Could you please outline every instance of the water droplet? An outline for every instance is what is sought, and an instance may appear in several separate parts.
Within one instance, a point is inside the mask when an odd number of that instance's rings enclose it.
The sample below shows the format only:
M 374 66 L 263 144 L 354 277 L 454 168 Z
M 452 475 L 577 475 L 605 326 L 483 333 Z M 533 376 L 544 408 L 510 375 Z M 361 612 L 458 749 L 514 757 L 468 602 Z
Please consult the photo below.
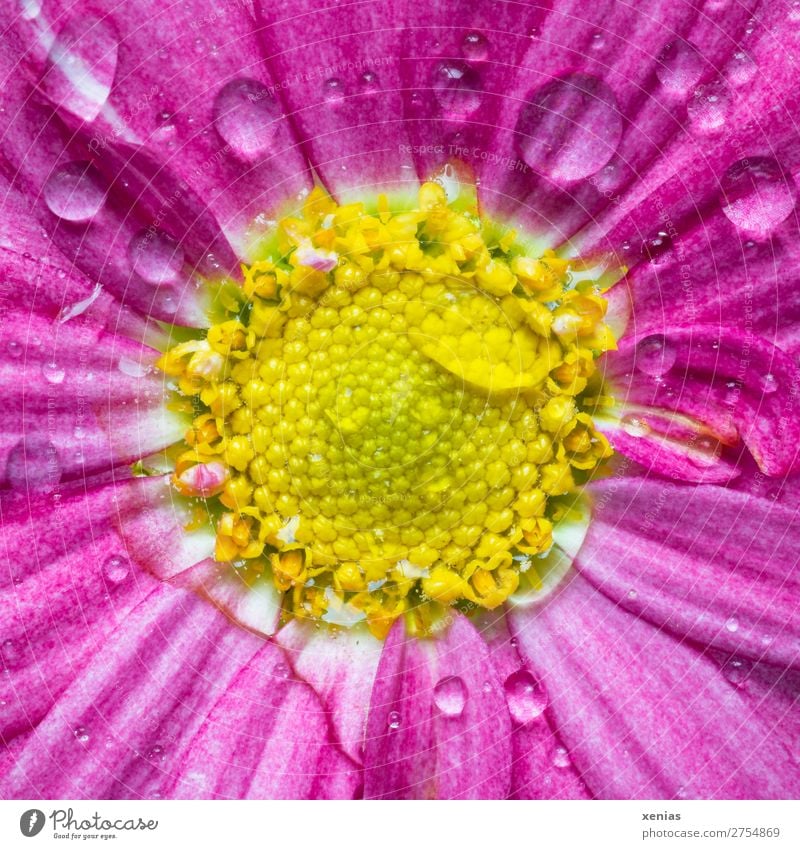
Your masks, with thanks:
M 326 101 L 334 103 L 341 102 L 345 96 L 345 87 L 343 81 L 337 78 L 333 78 L 326 80 L 323 84 L 323 94 Z
M 683 95 L 689 92 L 697 83 L 702 75 L 703 61 L 697 49 L 690 43 L 681 39 L 677 39 L 668 43 L 662 50 L 657 59 L 656 74 L 663 87 L 668 91 Z
M 524 161 L 536 170 L 562 182 L 570 182 L 582 179 L 596 173 L 610 161 L 616 150 L 622 135 L 622 119 L 615 95 L 603 81 L 587 75 L 573 74 L 550 82 L 534 93 L 521 111 L 516 128 L 520 153 Z
M 235 155 L 247 160 L 258 158 L 271 150 L 281 111 L 275 99 L 265 86 L 256 80 L 248 78 L 239 78 L 231 81 L 221 88 L 214 99 L 213 112 L 214 127 L 222 139 L 229 145 Z
M 396 730 L 400 727 L 401 723 L 401 719 L 400 715 L 397 711 L 393 711 L 388 714 L 387 720 L 387 724 L 390 729 Z
M 149 749 L 146 755 L 147 760 L 153 763 L 163 763 L 165 760 L 165 753 L 164 748 L 160 745 L 156 744 Z
M 630 589 L 627 594 L 627 598 L 632 601 L 636 600 L 638 598 L 638 594 L 636 590 L 634 589 Z
M 17 442 L 8 453 L 5 474 L 8 485 L 13 489 L 21 490 L 30 489 L 46 493 L 52 491 L 60 480 L 62 471 L 57 449 L 43 434 L 26 436 Z
M 12 358 L 17 359 L 22 355 L 23 351 L 23 346 L 18 342 L 13 340 L 8 343 L 7 348 L 9 354 Z
M 367 71 L 361 75 L 360 79 L 363 89 L 369 92 L 376 91 L 379 87 L 379 79 L 377 74 L 372 71 Z
M 440 65 L 434 73 L 433 82 L 434 95 L 442 110 L 450 117 L 466 117 L 475 111 L 480 105 L 483 95 L 480 77 L 476 70 L 464 62 L 452 61 Z
M 462 54 L 467 58 L 473 61 L 485 61 L 488 57 L 488 41 L 481 33 L 473 31 L 466 34 L 462 41 Z
M 592 36 L 590 43 L 590 49 L 596 51 L 600 51 L 605 47 L 606 41 L 604 33 L 600 32 L 595 32 Z
M 65 370 L 52 360 L 42 365 L 42 373 L 46 381 L 51 384 L 56 385 L 61 384 L 65 377 Z
M 778 390 L 778 383 L 776 378 L 773 374 L 769 373 L 760 378 L 759 385 L 764 394 L 771 394 Z
M 725 626 L 726 630 L 732 633 L 737 632 L 739 627 L 738 621 L 735 617 L 731 617 L 726 621 Z
M 694 92 L 687 106 L 687 113 L 693 129 L 700 134 L 711 134 L 721 130 L 727 119 L 732 106 L 730 91 L 724 82 L 718 80 L 698 87 Z
M 507 705 L 512 718 L 520 724 L 526 724 L 531 722 L 542 714 L 547 705 L 547 696 L 541 684 L 539 684 L 527 670 L 521 669 L 508 676 L 504 683 L 504 688 Z
M 51 212 L 64 220 L 75 222 L 89 221 L 99 212 L 105 202 L 105 192 L 100 176 L 94 167 L 87 160 L 70 163 L 54 171 L 48 178 L 43 189 L 44 199 Z
M 81 726 L 77 726 L 73 732 L 74 736 L 78 741 L 83 742 L 87 742 L 89 739 L 89 735 L 85 727 Z
M 723 666 L 723 673 L 728 681 L 739 688 L 743 688 L 746 684 L 751 670 L 751 664 L 743 660 L 734 658 L 727 661 Z
M 274 672 L 274 676 L 281 679 L 288 679 L 290 674 L 290 670 L 287 664 L 281 662 L 276 665 Z
M 175 239 L 163 232 L 144 229 L 140 231 L 132 238 L 128 248 L 128 256 L 135 272 L 148 282 L 157 285 L 176 281 L 183 266 L 185 252 Z
M 796 201 L 796 187 L 792 178 L 774 158 L 760 156 L 742 159 L 730 167 L 722 178 L 721 185 L 725 202 L 722 209 L 727 218 L 741 230 L 767 233 L 787 218 L 793 211 Z
M 653 235 L 643 241 L 641 251 L 643 256 L 651 263 L 657 265 L 665 262 L 669 255 L 673 245 L 671 236 L 665 231 L 660 230 Z
M 726 76 L 732 85 L 737 86 L 741 86 L 746 84 L 752 80 L 758 70 L 758 66 L 749 53 L 743 50 L 737 50 L 733 55 L 726 69 Z
M 554 752 L 553 761 L 554 766 L 561 768 L 567 768 L 571 766 L 571 762 L 567 750 L 562 746 L 557 746 Z
M 103 568 L 104 573 L 107 580 L 114 584 L 118 584 L 122 582 L 127 578 L 130 571 L 130 562 L 127 557 L 113 555 L 106 559 Z
M 124 374 L 130 377 L 136 378 L 140 378 L 149 373 L 149 367 L 145 364 L 138 360 L 135 360 L 126 356 L 121 356 L 118 362 L 118 369 Z
M 667 340 L 665 336 L 658 334 L 643 338 L 636 346 L 635 353 L 635 363 L 637 368 L 645 374 L 656 377 L 665 375 L 672 367 L 676 361 L 677 353 L 675 346 Z
M 443 715 L 455 717 L 462 715 L 467 699 L 467 692 L 466 687 L 462 679 L 456 676 L 449 676 L 440 680 L 436 685 L 433 692 L 433 702 Z
M 651 428 L 644 420 L 633 415 L 624 415 L 621 420 L 621 426 L 623 431 L 630 436 L 637 437 L 643 437 L 651 433 Z

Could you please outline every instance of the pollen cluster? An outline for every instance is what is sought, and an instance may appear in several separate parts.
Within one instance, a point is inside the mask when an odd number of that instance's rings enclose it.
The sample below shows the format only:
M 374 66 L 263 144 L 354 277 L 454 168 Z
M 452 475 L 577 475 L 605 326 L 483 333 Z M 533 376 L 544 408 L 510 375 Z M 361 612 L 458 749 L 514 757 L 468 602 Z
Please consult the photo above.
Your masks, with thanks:
M 244 286 L 230 318 L 212 326 L 205 337 L 181 343 L 163 355 L 160 367 L 176 378 L 179 394 L 192 398 L 196 415 L 176 464 L 174 484 L 184 496 L 205 500 L 216 517 L 216 560 L 269 577 L 284 596 L 285 613 L 345 625 L 364 620 L 375 635 L 384 636 L 395 619 L 430 605 L 499 606 L 517 589 L 522 564 L 550 549 L 559 496 L 572 492 L 611 452 L 606 439 L 595 430 L 587 405 L 597 355 L 615 343 L 604 321 L 605 301 L 597 291 L 572 285 L 567 261 L 550 252 L 531 258 L 516 244 L 513 232 L 496 240 L 471 212 L 451 207 L 440 184 L 425 183 L 415 209 L 393 213 L 382 196 L 371 214 L 360 204 L 341 206 L 315 189 L 300 216 L 281 221 L 275 255 L 244 268 Z

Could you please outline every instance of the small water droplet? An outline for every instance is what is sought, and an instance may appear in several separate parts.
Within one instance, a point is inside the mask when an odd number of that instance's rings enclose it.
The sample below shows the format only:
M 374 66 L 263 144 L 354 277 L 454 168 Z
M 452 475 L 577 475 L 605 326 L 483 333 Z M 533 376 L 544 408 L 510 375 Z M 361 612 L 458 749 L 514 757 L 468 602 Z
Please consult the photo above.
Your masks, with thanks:
M 726 84 L 720 80 L 716 80 L 695 89 L 687 107 L 687 113 L 693 129 L 700 134 L 711 134 L 720 131 L 726 122 L 732 106 L 731 94 Z
M 643 256 L 651 263 L 655 265 L 661 264 L 667 260 L 671 251 L 673 244 L 671 236 L 665 230 L 659 230 L 653 235 L 643 240 L 641 251 Z
M 738 621 L 735 617 L 731 617 L 725 622 L 725 627 L 728 632 L 733 633 L 737 632 L 739 627 Z
M 636 590 L 634 589 L 630 589 L 627 594 L 627 598 L 632 601 L 636 600 L 638 598 L 638 594 Z
M 663 87 L 668 91 L 683 95 L 687 93 L 696 85 L 702 75 L 703 61 L 697 49 L 690 43 L 681 39 L 677 39 L 668 43 L 662 50 L 657 59 L 656 74 Z
M 282 679 L 288 679 L 290 675 L 290 670 L 287 664 L 281 662 L 276 665 L 274 672 L 275 677 Z
M 651 429 L 647 422 L 637 416 L 631 415 L 624 415 L 621 420 L 621 426 L 623 431 L 630 436 L 637 437 L 644 437 L 651 433 Z
M 769 373 L 762 376 L 759 381 L 759 386 L 764 394 L 771 394 L 778 390 L 778 383 L 776 378 L 773 374 Z
M 526 669 L 521 669 L 508 676 L 504 683 L 504 688 L 507 705 L 512 718 L 517 722 L 524 725 L 531 722 L 542 714 L 547 705 L 547 695 L 542 685 L 538 683 Z
M 595 32 L 591 38 L 590 45 L 590 49 L 597 51 L 602 50 L 605 46 L 606 41 L 604 33 L 600 32 Z
M 372 71 L 367 71 L 361 75 L 360 79 L 362 87 L 365 91 L 376 91 L 379 87 L 379 79 L 377 74 Z
M 344 83 L 339 78 L 333 78 L 326 80 L 323 84 L 323 94 L 326 101 L 334 103 L 342 101 L 345 96 L 345 90 Z
M 89 735 L 85 727 L 81 726 L 77 726 L 73 732 L 74 736 L 78 741 L 83 742 L 87 742 L 89 739 Z
M 164 748 L 160 745 L 156 744 L 149 749 L 146 755 L 146 759 L 152 763 L 163 763 L 165 759 L 165 753 Z
M 567 750 L 562 746 L 557 746 L 554 752 L 553 759 L 553 764 L 558 768 L 567 768 L 571 766 L 571 762 Z
M 644 338 L 636 345 L 635 354 L 635 363 L 637 368 L 645 374 L 656 377 L 665 375 L 673 366 L 676 360 L 677 352 L 675 346 L 662 335 L 656 334 Z
M 56 362 L 52 361 L 42 365 L 42 373 L 46 381 L 51 384 L 56 385 L 62 383 L 65 377 L 65 370 L 59 366 Z
M 127 557 L 116 555 L 112 555 L 105 561 L 103 569 L 106 577 L 112 584 L 118 584 L 122 582 L 127 578 L 130 571 L 130 562 Z
M 22 355 L 23 351 L 23 346 L 18 342 L 13 340 L 8 343 L 7 348 L 9 354 L 12 358 L 17 359 Z
M 723 666 L 723 673 L 727 680 L 735 686 L 739 688 L 744 688 L 746 684 L 751 670 L 751 666 L 748 662 L 735 658 L 727 661 Z
M 462 41 L 462 54 L 467 58 L 473 61 L 485 61 L 488 57 L 488 41 L 481 33 L 474 31 L 466 34 Z
M 449 676 L 440 680 L 436 685 L 433 692 L 433 702 L 444 716 L 455 717 L 462 715 L 467 699 L 467 689 L 462 679 L 457 676 Z
M 743 50 L 737 50 L 733 55 L 726 70 L 726 76 L 733 86 L 741 86 L 746 84 L 751 81 L 758 71 L 758 66 L 747 51 Z
M 388 714 L 387 723 L 388 727 L 392 730 L 396 730 L 400 727 L 401 723 L 401 719 L 400 715 L 397 711 L 393 711 Z
M 478 71 L 466 63 L 455 61 L 440 64 L 434 73 L 433 82 L 434 95 L 444 113 L 453 118 L 462 118 L 471 114 L 479 107 L 483 97 L 482 85 Z

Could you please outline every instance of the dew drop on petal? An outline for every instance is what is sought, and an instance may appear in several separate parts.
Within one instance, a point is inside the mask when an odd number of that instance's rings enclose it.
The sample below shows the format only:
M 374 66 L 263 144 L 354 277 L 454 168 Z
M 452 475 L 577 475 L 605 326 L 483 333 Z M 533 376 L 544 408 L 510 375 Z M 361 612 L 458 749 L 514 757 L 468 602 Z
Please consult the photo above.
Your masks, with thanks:
M 743 86 L 752 80 L 758 71 L 758 66 L 748 52 L 740 49 L 734 52 L 728 65 L 726 71 L 726 76 L 730 83 L 735 86 Z
M 695 89 L 687 107 L 687 112 L 692 129 L 699 134 L 712 134 L 721 130 L 726 122 L 732 106 L 731 95 L 727 85 L 718 79 Z
M 759 381 L 759 386 L 764 394 L 771 394 L 778 390 L 778 385 L 776 377 L 773 374 L 769 373 L 762 376 Z
M 661 264 L 667 260 L 673 245 L 671 236 L 665 231 L 661 230 L 643 240 L 641 251 L 643 257 L 653 264 Z
M 265 154 L 271 149 L 281 113 L 279 106 L 264 84 L 249 78 L 241 78 L 230 81 L 222 87 L 215 97 L 213 109 L 214 125 L 217 132 L 237 156 L 246 159 L 252 159 Z
M 184 251 L 175 239 L 162 232 L 144 229 L 140 231 L 132 238 L 128 248 L 128 255 L 134 271 L 147 282 L 157 285 L 176 281 L 183 267 Z
M 739 688 L 743 688 L 746 684 L 751 670 L 751 665 L 746 661 L 740 659 L 732 658 L 725 662 L 723 666 L 723 673 L 725 677 L 730 683 Z
M 17 359 L 22 356 L 23 350 L 23 346 L 18 342 L 13 340 L 8 343 L 7 348 L 8 353 L 12 358 Z
M 81 742 L 87 742 L 89 739 L 89 734 L 84 726 L 78 726 L 73 730 L 73 734 L 76 739 Z
M 488 57 L 488 42 L 485 36 L 478 32 L 473 31 L 466 34 L 462 41 L 462 54 L 467 58 L 474 61 L 485 61 Z
M 618 146 L 622 135 L 622 117 L 613 91 L 602 81 L 589 75 L 573 74 L 550 82 L 531 95 L 521 110 L 516 129 L 520 153 L 524 161 L 535 170 L 561 182 L 577 181 L 596 173 L 610 161 Z
M 43 435 L 32 435 L 19 440 L 10 450 L 7 457 L 5 475 L 7 484 L 13 489 L 20 490 L 27 489 L 48 492 L 52 491 L 60 480 L 62 472 L 60 459 L 56 447 Z
M 745 158 L 737 162 L 726 171 L 721 182 L 723 197 L 723 212 L 734 225 L 745 231 L 767 233 L 787 218 L 793 211 L 796 201 L 796 187 L 790 175 L 786 173 L 775 159 L 761 156 Z
M 567 768 L 571 766 L 571 762 L 567 750 L 562 746 L 557 746 L 554 752 L 553 759 L 553 765 L 559 768 Z
M 99 175 L 88 161 L 76 161 L 63 166 L 52 172 L 45 183 L 43 190 L 45 203 L 52 213 L 64 220 L 72 222 L 86 222 L 93 218 L 101 209 L 105 200 L 105 192 Z
M 547 696 L 543 688 L 526 669 L 521 669 L 508 676 L 504 683 L 505 696 L 509 712 L 514 720 L 523 725 L 531 722 L 542 714 L 547 705 Z
M 456 61 L 449 61 L 439 65 L 434 73 L 433 82 L 434 95 L 443 112 L 449 117 L 465 117 L 473 113 L 480 105 L 483 95 L 482 86 L 479 73 L 467 63 Z
M 113 555 L 105 560 L 103 567 L 103 572 L 108 581 L 114 584 L 120 584 L 128 577 L 130 570 L 130 562 L 127 557 L 117 555 Z
M 391 711 L 388 715 L 387 719 L 387 723 L 388 727 L 392 730 L 396 730 L 400 727 L 401 723 L 401 719 L 400 714 L 396 711 Z
M 730 633 L 734 633 L 738 631 L 739 625 L 738 621 L 735 617 L 731 617 L 726 621 L 725 626 L 726 630 L 730 632 Z
M 624 415 L 621 420 L 621 427 L 624 432 L 630 436 L 637 437 L 642 437 L 646 436 L 651 432 L 651 428 L 644 420 L 633 415 Z
M 126 356 L 121 356 L 118 362 L 118 367 L 119 371 L 128 376 L 134 378 L 142 378 L 150 371 L 147 365 L 140 361 Z
M 644 338 L 637 343 L 635 351 L 635 363 L 637 368 L 645 374 L 656 377 L 665 375 L 672 367 L 676 361 L 677 353 L 675 346 L 662 335 L 656 334 Z
M 367 71 L 361 75 L 360 80 L 362 89 L 367 92 L 372 92 L 378 90 L 379 86 L 379 79 L 377 74 L 372 71 Z
M 440 680 L 436 685 L 433 692 L 433 699 L 434 703 L 441 713 L 450 717 L 456 717 L 462 715 L 467 699 L 467 691 L 463 680 L 457 676 L 449 676 Z
M 50 361 L 42 364 L 42 374 L 47 382 L 53 385 L 61 384 L 64 380 L 65 376 L 65 370 L 54 361 Z
M 697 49 L 690 43 L 680 38 L 667 43 L 657 58 L 656 67 L 656 74 L 664 89 L 682 95 L 688 93 L 697 83 L 702 75 L 703 67 L 703 61 Z
M 323 82 L 323 95 L 325 100 L 330 103 L 337 103 L 342 101 L 345 96 L 345 90 L 344 83 L 339 78 L 331 78 Z

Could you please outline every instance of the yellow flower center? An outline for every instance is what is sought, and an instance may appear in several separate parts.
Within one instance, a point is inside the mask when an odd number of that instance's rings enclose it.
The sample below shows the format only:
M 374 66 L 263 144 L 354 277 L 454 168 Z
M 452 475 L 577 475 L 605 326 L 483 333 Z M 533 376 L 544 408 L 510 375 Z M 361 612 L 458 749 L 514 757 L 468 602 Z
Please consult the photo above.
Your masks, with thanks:
M 163 355 L 160 367 L 178 379 L 179 394 L 193 398 L 194 420 L 175 468 L 174 485 L 185 495 L 206 500 L 216 509 L 216 559 L 270 578 L 283 594 L 286 613 L 346 626 L 363 620 L 380 637 L 398 616 L 444 606 L 495 608 L 514 593 L 533 555 L 545 554 L 552 544 L 552 527 L 564 510 L 561 497 L 573 492 L 612 451 L 590 418 L 595 357 L 615 343 L 604 319 L 606 304 L 595 285 L 573 282 L 568 261 L 550 252 L 530 257 L 510 233 L 500 238 L 474 215 L 450 206 L 439 183 L 425 183 L 415 209 L 393 213 L 382 196 L 373 215 L 360 204 L 340 206 L 315 189 L 299 217 L 281 221 L 274 255 L 244 268 L 245 284 L 233 316 L 211 327 L 205 338 L 181 343 Z

